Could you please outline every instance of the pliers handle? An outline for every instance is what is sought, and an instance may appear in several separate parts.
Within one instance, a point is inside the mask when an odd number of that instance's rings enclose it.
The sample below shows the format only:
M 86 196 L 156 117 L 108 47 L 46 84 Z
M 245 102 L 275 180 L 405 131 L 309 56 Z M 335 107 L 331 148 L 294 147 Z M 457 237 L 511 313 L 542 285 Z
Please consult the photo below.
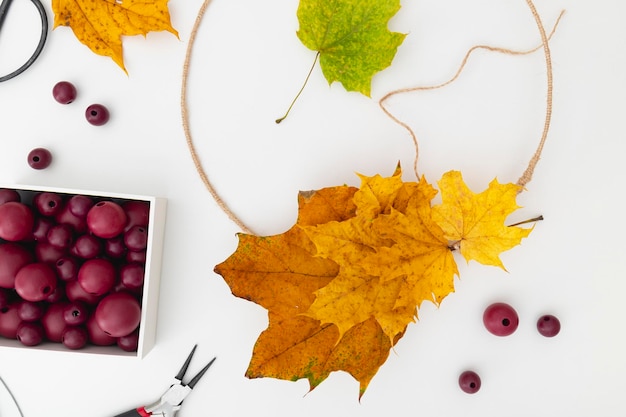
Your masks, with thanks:
M 146 413 L 145 408 L 141 407 L 141 408 L 131 410 L 121 414 L 120 414 L 115 417 L 149 417 L 153 415 L 147 412 Z

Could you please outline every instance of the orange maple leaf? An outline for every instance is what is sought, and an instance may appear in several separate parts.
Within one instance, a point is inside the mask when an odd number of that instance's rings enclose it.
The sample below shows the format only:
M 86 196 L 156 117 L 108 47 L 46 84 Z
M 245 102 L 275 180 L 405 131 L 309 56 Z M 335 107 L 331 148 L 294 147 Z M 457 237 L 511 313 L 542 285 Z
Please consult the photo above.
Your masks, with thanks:
M 269 326 L 257 339 L 246 375 L 251 378 L 266 376 L 289 380 L 307 378 L 312 390 L 334 371 L 347 371 L 359 381 L 361 396 L 392 348 L 404 334 L 407 325 L 415 320 L 418 309 L 425 300 L 438 304 L 454 289 L 454 277 L 459 274 L 452 252 L 459 248 L 465 257 L 487 263 L 498 258 L 499 253 L 517 244 L 531 230 L 504 226 L 504 218 L 516 209 L 517 186 L 492 182 L 487 190 L 475 195 L 465 186 L 458 172 L 445 173 L 440 183 L 444 204 L 433 208 L 430 204 L 437 192 L 423 177 L 419 182 L 403 182 L 399 166 L 391 177 L 361 176 L 361 188 L 333 187 L 299 195 L 299 217 L 295 225 L 283 234 L 267 237 L 239 234 L 239 245 L 234 254 L 214 269 L 224 277 L 234 294 L 268 308 Z
M 352 328 L 341 337 L 336 327 L 302 315 L 310 306 L 315 298 L 315 291 L 327 285 L 336 277 L 340 267 L 333 261 L 314 256 L 315 248 L 300 226 L 307 226 L 330 221 L 345 221 L 355 215 L 356 207 L 352 202 L 356 188 L 342 186 L 299 194 L 299 214 L 296 226 L 281 235 L 265 237 L 240 234 L 238 248 L 227 260 L 216 266 L 215 271 L 223 277 L 235 296 L 254 302 L 268 309 L 269 325 L 256 342 L 246 376 L 250 378 L 269 377 L 295 381 L 303 378 L 307 379 L 312 390 L 334 371 L 346 371 L 361 383 L 361 395 L 371 380 L 388 356 L 391 345 L 378 323 L 371 318 Z
M 61 26 L 70 26 L 79 41 L 87 46 L 96 54 L 109 57 L 125 71 L 122 44 L 122 36 L 145 35 L 152 31 L 168 31 L 178 36 L 177 32 L 171 25 L 169 11 L 167 6 L 168 0 L 52 0 L 52 9 L 55 15 L 54 20 L 54 28 Z

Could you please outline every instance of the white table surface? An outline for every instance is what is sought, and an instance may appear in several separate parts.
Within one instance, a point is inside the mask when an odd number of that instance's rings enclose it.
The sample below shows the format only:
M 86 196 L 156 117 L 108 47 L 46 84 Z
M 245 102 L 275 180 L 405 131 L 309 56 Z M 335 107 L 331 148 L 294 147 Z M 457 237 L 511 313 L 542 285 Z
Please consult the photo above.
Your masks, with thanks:
M 257 336 L 266 326 L 266 313 L 260 306 L 234 297 L 213 268 L 236 249 L 238 228 L 222 212 L 205 189 L 192 164 L 183 133 L 179 103 L 182 68 L 187 43 L 201 0 L 170 0 L 171 17 L 181 39 L 164 32 L 123 39 L 128 76 L 110 60 L 95 55 L 77 41 L 67 27 L 53 30 L 39 60 L 24 75 L 0 85 L 0 179 L 9 182 L 160 196 L 168 199 L 156 347 L 142 360 L 0 348 L 0 376 L 10 385 L 26 416 L 107 417 L 158 398 L 195 342 L 199 345 L 191 372 L 216 355 L 218 360 L 185 403 L 179 416 L 373 416 L 394 414 L 440 416 L 620 416 L 626 407 L 625 273 L 623 203 L 626 79 L 626 3 L 620 0 L 537 1 L 537 8 L 549 28 L 563 7 L 568 11 L 551 43 L 555 76 L 553 123 L 543 157 L 514 217 L 521 219 L 543 214 L 545 218 L 522 245 L 501 256 L 509 272 L 459 260 L 461 279 L 438 310 L 427 304 L 358 402 L 358 383 L 345 373 L 335 373 L 308 395 L 308 383 L 243 377 Z M 535 24 L 524 0 L 406 1 L 389 27 L 409 34 L 390 68 L 374 77 L 371 99 L 326 83 L 318 66 L 290 117 L 280 126 L 274 125 L 301 84 L 315 55 L 297 40 L 296 1 L 213 0 L 198 34 L 189 82 L 189 103 L 192 132 L 206 171 L 227 203 L 257 234 L 280 234 L 295 222 L 297 191 L 343 184 L 359 185 L 356 173 L 389 175 L 400 160 L 410 181 L 413 153 L 409 135 L 380 112 L 376 101 L 394 88 L 438 83 L 452 76 L 467 48 L 480 43 L 525 50 L 541 43 Z M 397 97 L 389 102 L 392 109 L 415 128 L 421 143 L 420 171 L 433 183 L 449 169 L 461 170 L 470 187 L 480 192 L 496 175 L 501 182 L 516 182 L 536 146 L 543 126 L 545 87 L 544 58 L 540 51 L 524 58 L 481 52 L 472 57 L 461 79 L 446 89 Z M 29 1 L 16 1 L 4 31 L 18 33 L 18 39 L 0 35 L 0 72 L 5 73 L 34 47 L 37 17 Z M 482 310 L 493 301 L 510 302 L 522 319 L 516 334 L 504 339 L 489 335 L 482 326 Z M 562 333 L 550 340 L 537 335 L 534 322 L 543 313 L 553 313 L 562 320 Z M 52 100 L 51 88 L 60 79 L 74 82 L 80 94 L 75 102 L 65 107 Z M 110 107 L 111 121 L 101 128 L 88 125 L 82 116 L 86 106 L 97 101 Z M 457 375 L 466 368 L 479 370 L 484 384 L 480 392 L 472 396 L 459 391 Z M 54 152 L 54 164 L 44 171 L 33 171 L 26 163 L 27 152 L 42 145 Z M 52 22 L 50 1 L 44 1 Z

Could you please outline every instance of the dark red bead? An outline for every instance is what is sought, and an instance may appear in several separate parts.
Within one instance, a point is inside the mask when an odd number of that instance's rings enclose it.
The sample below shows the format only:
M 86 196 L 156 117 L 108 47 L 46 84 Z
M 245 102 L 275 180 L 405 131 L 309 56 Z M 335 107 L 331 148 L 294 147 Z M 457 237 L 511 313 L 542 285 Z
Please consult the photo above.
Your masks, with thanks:
M 27 160 L 29 165 L 34 169 L 40 170 L 47 168 L 51 164 L 52 160 L 52 155 L 48 149 L 42 148 L 35 148 L 29 152 Z

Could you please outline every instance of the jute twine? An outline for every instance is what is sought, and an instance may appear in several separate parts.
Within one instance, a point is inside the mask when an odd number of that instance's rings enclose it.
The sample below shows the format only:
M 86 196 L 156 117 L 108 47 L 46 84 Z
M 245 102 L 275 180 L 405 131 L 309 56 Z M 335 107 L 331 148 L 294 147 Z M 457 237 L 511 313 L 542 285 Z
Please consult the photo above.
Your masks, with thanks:
M 534 18 L 541 37 L 541 45 L 530 50 L 520 51 L 485 45 L 476 45 L 468 50 L 455 74 L 449 80 L 437 85 L 406 88 L 395 90 L 388 93 L 379 100 L 379 106 L 388 117 L 408 131 L 412 139 L 415 151 L 415 155 L 413 167 L 416 177 L 419 178 L 417 167 L 419 152 L 419 146 L 417 136 L 411 127 L 392 114 L 385 105 L 386 101 L 396 95 L 413 92 L 439 89 L 452 83 L 459 78 L 471 55 L 478 50 L 485 50 L 510 55 L 524 55 L 532 53 L 542 48 L 545 55 L 547 87 L 545 120 L 542 134 L 537 148 L 530 160 L 527 167 L 517 182 L 521 192 L 527 183 L 531 181 L 535 168 L 539 161 L 548 136 L 552 117 L 553 95 L 553 79 L 552 62 L 549 42 L 565 12 L 561 11 L 549 35 L 546 31 L 541 18 L 532 0 L 525 0 Z M 183 127 L 189 151 L 196 169 L 204 185 L 218 205 L 235 224 L 245 233 L 254 234 L 250 228 L 231 210 L 218 193 L 205 172 L 194 144 L 190 128 L 187 101 L 187 88 L 189 71 L 195 40 L 204 15 L 212 0 L 204 0 L 200 8 L 192 29 L 188 43 L 183 67 L 181 97 L 181 113 Z

